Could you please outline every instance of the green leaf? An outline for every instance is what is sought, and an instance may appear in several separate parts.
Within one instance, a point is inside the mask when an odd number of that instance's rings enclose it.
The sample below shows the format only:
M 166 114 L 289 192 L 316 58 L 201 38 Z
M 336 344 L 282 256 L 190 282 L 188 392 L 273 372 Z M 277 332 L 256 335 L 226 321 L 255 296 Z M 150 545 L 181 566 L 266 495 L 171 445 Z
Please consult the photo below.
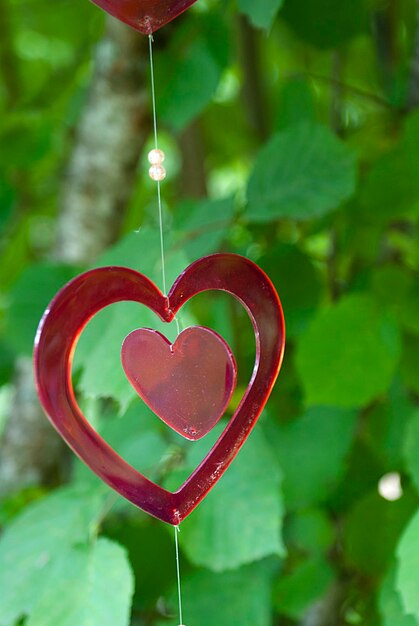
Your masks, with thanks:
M 105 441 L 123 458 L 138 471 L 146 474 L 150 479 L 154 479 L 163 459 L 168 452 L 168 444 L 160 433 L 161 421 L 140 399 L 132 403 L 126 413 L 122 416 L 104 420 L 99 426 L 98 431 Z M 82 462 L 78 461 L 75 467 L 74 479 L 78 481 L 100 484 L 99 478 Z
M 399 359 L 401 350 L 399 332 L 393 318 L 379 307 L 370 297 L 362 295 L 350 295 L 344 297 L 338 303 L 320 311 L 307 330 L 301 336 L 296 358 L 296 364 L 303 386 L 308 404 L 320 404 L 344 407 L 358 407 L 368 403 L 378 396 L 386 392 L 393 378 Z
M 203 570 L 195 572 L 183 580 L 182 586 L 184 623 L 202 626 L 229 626 L 233 625 L 248 626 L 271 626 L 271 568 L 263 562 L 254 565 L 246 566 L 236 570 L 217 574 Z M 157 626 L 174 626 L 180 623 L 175 617 L 168 620 L 159 622 Z M 178 611 L 173 607 L 173 614 Z M 172 606 L 176 605 L 173 599 Z
M 119 265 L 129 267 L 145 275 L 162 289 L 162 277 L 159 229 L 148 226 L 143 226 L 138 231 L 130 233 L 121 239 L 113 246 L 105 251 L 98 259 L 94 267 L 99 267 L 111 265 Z M 190 262 L 184 252 L 174 245 L 170 231 L 165 234 L 166 272 L 168 290 L 179 274 Z
M 235 315 L 239 316 L 241 313 L 248 319 L 246 312 L 240 304 L 225 292 L 216 292 L 212 291 L 205 294 L 200 294 L 194 301 L 194 306 L 193 311 L 200 323 L 204 326 L 215 328 L 228 344 L 237 358 L 239 358 L 235 350 L 236 346 L 237 338 L 234 331 L 234 322 L 238 323 Z M 254 346 L 250 347 L 254 353 Z M 253 329 L 251 332 L 253 337 Z
M 333 526 L 331 521 L 325 512 L 321 509 L 306 509 L 308 510 L 299 511 L 292 515 L 285 530 L 286 543 L 307 554 L 319 555 L 327 552 L 332 546 L 335 534 Z
M 0 234 L 3 234 L 3 232 L 7 226 L 13 210 L 14 206 L 16 202 L 16 190 L 6 181 L 4 179 L 0 179 Z
M 130 622 L 130 612 L 134 583 L 132 572 L 125 551 L 121 546 L 106 539 L 101 538 L 91 545 L 76 546 L 67 552 L 61 553 L 51 572 L 50 584 L 45 587 L 34 607 L 26 624 L 32 626 L 128 626 Z
M 221 70 L 209 47 L 204 40 L 197 39 L 184 51 L 183 47 L 178 48 L 184 54 L 179 58 L 171 58 L 167 65 L 165 80 L 159 80 L 163 87 L 157 98 L 159 103 L 159 117 L 177 131 L 184 129 L 196 117 L 201 113 L 211 100 L 215 92 L 221 76 Z
M 284 555 L 284 550 L 281 537 L 283 510 L 280 486 L 281 474 L 273 452 L 260 429 L 256 428 L 226 473 L 192 515 L 182 523 L 181 545 L 191 562 L 217 572 L 235 568 L 273 554 Z M 205 455 L 207 444 L 196 443 L 188 457 L 188 463 L 193 470 Z M 218 428 L 217 436 L 221 432 Z
M 419 158 L 419 147 L 418 142 L 414 140 L 419 131 L 419 114 L 416 112 L 407 118 L 401 140 L 394 148 L 375 161 L 365 180 L 361 190 L 361 201 L 360 205 L 363 215 L 367 215 L 375 220 L 383 221 L 406 216 L 415 216 L 419 214 L 419 178 L 417 174 L 417 165 Z
M 45 263 L 30 266 L 24 271 L 14 285 L 10 295 L 11 301 L 6 320 L 6 333 L 7 339 L 13 349 L 17 352 L 28 355 L 32 354 L 36 330 L 46 308 L 59 289 L 75 276 L 77 270 L 69 266 Z
M 404 448 L 407 434 L 407 428 L 413 409 L 406 390 L 399 381 L 391 387 L 388 403 L 376 405 L 365 417 L 363 429 L 363 441 L 368 445 L 382 465 L 382 470 L 391 472 L 396 469 L 404 469 Z
M 358 501 L 367 494 L 377 489 L 380 480 L 386 472 L 382 464 L 370 447 L 366 445 L 361 437 L 354 438 L 353 445 L 346 460 L 346 466 L 344 475 L 341 480 L 338 487 L 334 492 L 330 504 L 334 510 L 346 514 L 348 510 Z M 393 467 L 386 471 L 395 471 Z
M 324 559 L 315 559 L 306 561 L 297 566 L 291 573 L 281 577 L 274 588 L 274 604 L 276 609 L 281 615 L 285 615 L 295 620 L 301 619 L 308 607 L 318 600 L 324 595 L 334 579 L 334 572 L 330 565 Z
M 0 598 L 0 626 L 8 626 L 22 615 L 30 613 L 49 582 L 51 573 L 58 558 L 72 546 L 86 541 L 96 522 L 104 504 L 104 492 L 100 490 L 91 490 L 71 488 L 57 490 L 49 496 L 26 507 L 21 515 L 15 518 L 0 539 L 0 587 L 2 591 Z
M 178 246 L 181 246 L 188 256 L 192 260 L 211 253 L 217 252 L 224 239 L 233 219 L 235 205 L 234 198 L 230 197 L 225 199 L 217 200 L 187 201 L 177 206 L 174 218 L 174 239 Z
M 253 25 L 257 27 L 269 30 L 279 10 L 282 6 L 284 0 L 259 0 L 256 2 L 253 0 L 238 0 L 238 8 L 243 14 L 247 15 Z
M 351 150 L 322 125 L 305 122 L 288 128 L 274 136 L 259 154 L 249 181 L 247 193 L 248 204 L 245 210 L 245 216 L 252 222 L 266 222 L 283 218 L 306 220 L 320 217 L 335 210 L 354 194 L 356 179 L 355 157 Z
M 396 576 L 396 587 L 401 599 L 404 612 L 412 615 L 415 619 L 419 621 L 419 596 L 417 590 L 417 573 L 419 570 L 419 544 L 418 540 L 419 532 L 419 512 L 417 511 L 405 530 L 397 548 L 397 552 L 398 566 Z
M 173 528 L 158 522 L 148 515 L 135 513 L 131 508 L 131 515 L 124 514 L 110 517 L 106 530 L 107 536 L 114 541 L 121 543 L 128 552 L 131 565 L 135 575 L 134 611 L 155 611 L 157 605 L 161 604 L 162 595 L 174 585 L 176 573 L 174 563 Z M 185 562 L 181 562 L 182 583 L 186 573 Z
M 287 81 L 281 91 L 277 115 L 277 121 L 276 125 L 279 130 L 299 123 L 305 120 L 312 123 L 315 123 L 315 103 L 313 91 L 310 83 L 303 78 L 297 77 Z
M 277 287 L 285 314 L 288 338 L 299 334 L 305 328 L 315 312 L 319 304 L 323 289 L 319 273 L 309 258 L 295 246 L 283 244 L 268 251 L 268 253 L 260 258 L 258 263 Z
M 280 425 L 271 425 L 268 432 L 278 454 L 278 460 L 284 475 L 283 488 L 287 509 L 296 509 L 306 507 L 322 501 L 330 495 L 344 471 L 345 458 L 349 451 L 353 439 L 356 422 L 356 413 L 352 411 L 322 407 L 311 408 L 302 416 L 286 424 Z
M 419 334 L 419 291 L 417 287 L 417 276 L 412 272 L 407 271 L 398 265 L 389 264 L 379 268 L 374 272 L 372 280 L 372 288 L 377 299 L 386 307 L 393 311 L 402 326 L 409 332 Z
M 15 361 L 15 355 L 11 348 L 7 342 L 7 339 L 0 338 L 0 386 L 7 384 L 11 380 L 14 373 Z
M 393 566 L 389 571 L 382 584 L 379 592 L 378 601 L 378 607 L 383 621 L 381 626 L 418 626 L 418 621 L 411 615 L 407 615 L 404 610 L 401 600 L 400 595 L 396 589 L 396 567 Z
M 43 159 L 51 148 L 52 135 L 51 130 L 51 123 L 46 116 L 39 115 L 32 109 L 14 111 L 13 114 L 6 117 L 6 124 L 0 127 L 0 162 L 2 170 L 7 167 L 12 163 L 17 167 L 23 169 L 33 167 L 39 161 Z M 32 35 L 28 31 L 27 35 Z
M 419 394 L 419 379 L 418 375 L 419 367 L 419 335 L 407 335 L 404 339 L 404 350 L 401 365 L 401 372 L 404 383 L 415 392 Z
M 381 576 L 389 566 L 393 557 L 395 548 L 401 532 L 418 505 L 417 496 L 411 491 L 405 490 L 403 497 L 396 501 L 388 501 L 381 497 L 376 489 L 356 502 L 346 519 L 343 531 L 343 543 L 346 562 L 364 574 L 372 576 Z
M 195 32 L 204 37 L 206 45 L 212 56 L 222 70 L 228 66 L 234 44 L 231 40 L 230 35 L 230 24 L 229 20 L 231 16 L 222 4 L 210 1 L 205 8 L 201 3 L 203 10 L 198 16 L 198 10 L 195 14 L 194 21 Z M 183 34 L 179 28 L 179 39 L 174 41 L 175 46 L 183 38 Z M 198 9 L 199 5 L 195 5 L 194 9 Z
M 418 453 L 419 447 L 419 410 L 415 410 L 412 414 L 408 423 L 404 440 L 404 455 L 406 463 L 406 468 L 412 478 L 412 479 L 419 494 L 419 457 Z
M 368 24 L 368 14 L 367 10 L 368 4 L 362 0 L 347 0 L 337 3 L 332 0 L 312 0 L 308 3 L 303 0 L 292 0 L 285 3 L 283 14 L 285 18 L 299 36 L 309 43 L 321 48 L 339 47 L 353 37 L 364 31 Z

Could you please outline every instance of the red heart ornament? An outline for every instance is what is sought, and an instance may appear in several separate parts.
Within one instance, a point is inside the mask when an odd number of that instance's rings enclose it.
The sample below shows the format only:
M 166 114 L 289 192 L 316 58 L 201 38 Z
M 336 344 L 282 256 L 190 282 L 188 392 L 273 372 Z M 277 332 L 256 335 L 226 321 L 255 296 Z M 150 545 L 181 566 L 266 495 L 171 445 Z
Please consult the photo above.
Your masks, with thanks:
M 207 434 L 217 423 L 224 413 L 229 403 L 236 384 L 237 372 L 234 358 L 226 342 L 215 332 L 207 328 L 197 326 L 188 328 L 180 333 L 173 345 L 158 331 L 144 328 L 133 331 L 124 340 L 121 351 L 121 359 L 124 371 L 133 387 L 150 408 L 171 428 L 189 440 L 198 440 Z
M 125 267 L 107 267 L 91 270 L 77 277 L 62 289 L 53 300 L 42 318 L 35 341 L 34 362 L 38 394 L 51 422 L 72 449 L 98 476 L 119 493 L 136 505 L 162 521 L 176 526 L 195 508 L 226 470 L 252 430 L 267 400 L 279 372 L 283 356 L 285 340 L 284 318 L 278 296 L 270 280 L 259 267 L 244 257 L 230 254 L 217 254 L 197 260 L 177 278 L 167 297 L 144 275 Z M 73 356 L 78 338 L 91 317 L 106 306 L 121 301 L 133 301 L 144 304 L 152 310 L 165 322 L 171 322 L 182 305 L 195 295 L 208 290 L 219 290 L 227 292 L 237 298 L 248 312 L 254 328 L 256 343 L 256 357 L 252 376 L 242 400 L 222 434 L 204 459 L 182 486 L 174 494 L 152 482 L 121 458 L 88 423 L 77 404 L 72 385 L 71 373 Z
M 174 19 L 197 1 L 195 0 L 92 0 L 94 3 L 107 12 L 135 29 L 146 35 L 150 35 L 158 29 Z

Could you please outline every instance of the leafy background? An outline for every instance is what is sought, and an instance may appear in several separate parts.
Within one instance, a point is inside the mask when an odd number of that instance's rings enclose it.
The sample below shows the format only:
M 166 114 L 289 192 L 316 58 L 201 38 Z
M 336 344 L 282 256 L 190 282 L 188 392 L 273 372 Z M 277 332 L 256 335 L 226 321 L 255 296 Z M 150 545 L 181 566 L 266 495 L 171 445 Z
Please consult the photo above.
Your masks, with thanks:
M 180 533 L 185 624 L 205 626 L 295 626 L 417 626 L 419 622 L 419 296 L 418 281 L 419 259 L 419 24 L 415 0 L 236 0 L 200 0 L 185 15 L 156 35 L 156 65 L 161 143 L 167 154 L 168 177 L 163 186 L 169 283 L 192 259 L 222 249 L 249 256 L 268 272 L 283 299 L 288 331 L 287 353 L 279 381 L 257 428 L 225 477 L 183 525 Z M 66 166 L 75 148 L 77 123 L 88 106 L 95 48 L 104 35 L 105 15 L 85 0 L 4 0 L 0 7 L 0 235 L 0 458 L 3 478 L 7 448 L 19 439 L 20 408 L 16 377 L 17 365 L 30 356 L 37 322 L 54 292 L 82 268 L 113 263 L 135 267 L 160 283 L 155 189 L 146 176 L 146 153 L 151 141 L 148 116 L 138 167 L 107 249 L 87 262 L 65 264 L 52 255 Z M 172 530 L 135 509 L 107 489 L 81 464 L 61 448 L 58 465 L 24 480 L 12 475 L 14 488 L 0 487 L 0 626 L 135 626 L 177 624 Z M 119 366 L 119 349 L 126 332 L 142 325 L 159 327 L 152 314 L 128 303 L 105 310 L 85 330 L 77 350 L 74 375 L 79 401 L 96 428 L 129 462 L 163 484 L 176 487 L 209 449 L 211 440 L 188 445 L 167 431 L 135 397 Z M 254 361 L 254 343 L 247 315 L 225 297 L 200 297 L 180 313 L 181 326 L 198 321 L 214 328 L 228 339 L 238 359 L 240 378 L 234 406 L 247 383 Z M 42 437 L 37 444 L 41 459 L 50 453 Z M 24 462 L 27 449 L 17 444 L 15 456 Z M 147 82 L 135 86 L 148 97 Z

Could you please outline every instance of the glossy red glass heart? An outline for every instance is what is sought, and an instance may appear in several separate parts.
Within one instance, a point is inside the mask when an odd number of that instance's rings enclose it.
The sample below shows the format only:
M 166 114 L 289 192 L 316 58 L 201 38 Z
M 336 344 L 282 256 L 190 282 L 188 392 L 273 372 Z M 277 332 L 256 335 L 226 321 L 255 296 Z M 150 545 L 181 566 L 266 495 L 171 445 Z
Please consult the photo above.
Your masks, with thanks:
M 278 295 L 269 279 L 260 268 L 244 257 L 230 254 L 217 254 L 197 260 L 180 275 L 166 297 L 146 276 L 130 269 L 121 267 L 108 267 L 91 270 L 77 277 L 62 289 L 50 304 L 42 319 L 36 336 L 34 356 L 35 372 L 39 396 L 51 422 L 73 450 L 94 472 L 119 493 L 134 504 L 163 521 L 176 526 L 193 510 L 224 473 L 249 435 L 266 403 L 278 374 L 282 362 L 285 340 L 284 319 Z M 106 306 L 121 301 L 133 301 L 144 304 L 152 310 L 165 322 L 170 322 L 184 303 L 194 296 L 208 290 L 222 290 L 236 297 L 246 309 L 253 324 L 256 342 L 256 355 L 253 373 L 246 391 L 239 405 L 222 434 L 197 468 L 181 487 L 174 494 L 152 482 L 122 459 L 100 436 L 90 425 L 83 415 L 75 400 L 71 374 L 73 357 L 78 337 L 91 317 Z
M 110 14 L 146 35 L 150 35 L 161 27 L 174 19 L 197 1 L 195 0 L 91 0 L 97 5 Z
M 234 358 L 226 342 L 216 333 L 210 329 L 196 326 L 182 331 L 173 345 L 158 331 L 144 328 L 133 331 L 125 339 L 122 346 L 121 357 L 123 368 L 131 384 L 143 400 L 164 422 L 181 435 L 190 440 L 197 440 L 203 437 L 215 426 L 226 410 L 235 387 L 237 375 Z

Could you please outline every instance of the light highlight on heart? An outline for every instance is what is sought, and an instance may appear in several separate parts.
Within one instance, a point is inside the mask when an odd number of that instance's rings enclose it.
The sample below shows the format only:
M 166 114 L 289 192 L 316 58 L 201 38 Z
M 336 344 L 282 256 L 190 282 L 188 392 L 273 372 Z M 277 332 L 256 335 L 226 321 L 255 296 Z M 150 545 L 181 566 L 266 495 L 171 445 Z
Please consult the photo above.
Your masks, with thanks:
M 215 426 L 226 410 L 235 387 L 237 375 L 234 358 L 226 342 L 215 332 L 207 328 L 197 326 L 188 328 L 182 332 L 172 345 L 159 331 L 144 328 L 133 331 L 125 338 L 121 352 L 121 360 L 126 376 L 139 395 L 153 411 L 171 428 L 189 440 L 197 440 L 203 437 Z

